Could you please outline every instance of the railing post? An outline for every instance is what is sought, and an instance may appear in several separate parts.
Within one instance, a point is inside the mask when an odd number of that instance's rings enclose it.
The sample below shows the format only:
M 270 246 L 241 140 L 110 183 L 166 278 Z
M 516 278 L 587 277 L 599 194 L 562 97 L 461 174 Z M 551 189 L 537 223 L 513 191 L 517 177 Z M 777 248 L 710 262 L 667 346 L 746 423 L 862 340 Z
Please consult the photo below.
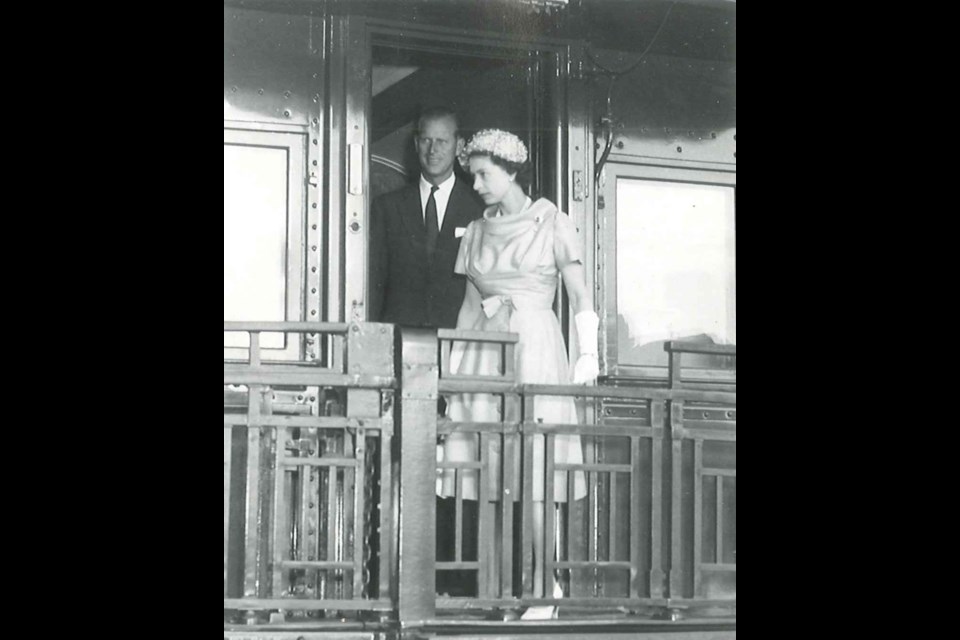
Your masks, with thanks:
M 400 343 L 397 353 L 402 359 L 399 369 L 400 401 L 397 409 L 401 468 L 400 493 L 399 620 L 403 627 L 434 619 L 436 612 L 436 459 L 437 409 L 439 376 L 437 331 L 431 330 L 400 328 L 398 332 Z
M 379 528 L 379 577 L 388 576 L 393 570 L 393 549 L 390 540 L 393 530 L 390 521 L 393 515 L 391 478 L 392 442 L 392 429 L 381 429 L 379 436 L 381 468 L 368 467 L 367 431 L 364 427 L 364 420 L 380 420 L 382 406 L 381 389 L 347 389 L 347 418 L 358 420 L 360 426 L 354 435 L 346 434 L 345 451 L 351 451 L 350 440 L 354 440 L 352 450 L 356 460 L 353 502 L 353 522 L 348 524 L 354 532 L 350 561 L 354 564 L 352 591 L 352 598 L 361 598 L 376 586 L 368 583 L 366 552 L 370 550 L 373 528 Z M 351 323 L 346 340 L 347 355 L 346 370 L 348 375 L 375 375 L 389 377 L 394 374 L 394 333 L 392 324 Z M 373 483 L 378 475 L 381 486 L 379 523 L 373 523 Z M 389 592 L 389 581 L 380 580 L 376 587 L 380 599 L 385 599 Z

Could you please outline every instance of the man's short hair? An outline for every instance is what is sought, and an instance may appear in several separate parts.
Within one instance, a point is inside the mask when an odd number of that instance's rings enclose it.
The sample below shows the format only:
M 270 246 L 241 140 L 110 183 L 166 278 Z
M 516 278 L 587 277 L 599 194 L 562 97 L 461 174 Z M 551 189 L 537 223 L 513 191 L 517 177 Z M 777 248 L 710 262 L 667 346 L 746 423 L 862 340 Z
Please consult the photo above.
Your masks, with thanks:
M 460 137 L 460 127 L 459 118 L 456 112 L 451 108 L 444 106 L 434 106 L 422 110 L 417 121 L 416 132 L 419 136 L 424 121 L 445 118 L 451 118 L 454 123 L 454 127 L 455 137 Z

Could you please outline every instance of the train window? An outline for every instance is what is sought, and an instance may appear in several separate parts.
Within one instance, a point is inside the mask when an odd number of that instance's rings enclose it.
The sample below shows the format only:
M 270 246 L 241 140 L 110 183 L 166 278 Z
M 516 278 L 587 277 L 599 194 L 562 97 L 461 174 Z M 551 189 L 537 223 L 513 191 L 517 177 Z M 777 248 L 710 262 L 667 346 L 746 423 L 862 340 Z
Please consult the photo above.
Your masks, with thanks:
M 298 321 L 303 318 L 304 252 L 302 245 L 304 218 L 303 172 L 305 148 L 303 137 L 296 134 L 224 129 L 224 321 L 256 322 Z M 300 347 L 297 337 L 288 339 L 279 334 L 262 334 L 261 343 L 267 359 L 285 360 L 298 358 Z M 224 334 L 224 358 L 246 358 L 247 334 Z
M 674 339 L 710 344 L 736 345 L 735 183 L 731 174 L 622 166 L 608 171 L 605 199 L 614 206 L 614 221 L 606 242 L 615 249 L 615 259 L 606 265 L 609 296 L 608 309 L 608 335 L 607 355 L 613 374 L 664 377 L 668 361 L 663 343 Z M 696 379 L 735 379 L 735 358 L 716 356 L 694 356 L 687 361 Z

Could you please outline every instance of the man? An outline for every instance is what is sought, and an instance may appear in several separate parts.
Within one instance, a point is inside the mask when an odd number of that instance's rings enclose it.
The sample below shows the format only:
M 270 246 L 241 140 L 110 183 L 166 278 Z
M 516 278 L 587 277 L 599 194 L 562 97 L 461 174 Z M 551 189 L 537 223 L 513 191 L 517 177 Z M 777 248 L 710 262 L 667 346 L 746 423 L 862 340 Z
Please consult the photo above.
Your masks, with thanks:
M 465 277 L 453 273 L 462 233 L 471 221 L 481 216 L 483 208 L 469 184 L 456 177 L 453 166 L 465 143 L 458 131 L 459 124 L 456 114 L 447 108 L 435 107 L 424 111 L 419 119 L 414 141 L 421 168 L 420 180 L 399 190 L 377 198 L 372 205 L 370 249 L 370 319 L 374 321 L 421 327 L 455 328 L 465 289 Z
M 371 212 L 369 317 L 372 321 L 419 327 L 455 328 L 465 292 L 466 278 L 453 272 L 463 232 L 469 223 L 482 215 L 483 205 L 469 184 L 456 177 L 453 166 L 464 146 L 456 114 L 448 108 L 435 107 L 422 111 L 413 140 L 421 168 L 419 180 L 397 191 L 383 195 L 374 201 Z M 439 561 L 453 561 L 456 544 L 456 500 L 437 498 L 437 545 Z M 477 596 L 477 573 L 465 571 L 438 572 L 437 591 L 454 596 Z M 476 501 L 464 501 L 463 527 L 464 532 L 463 561 L 476 561 L 478 528 Z M 440 413 L 445 404 L 441 398 Z

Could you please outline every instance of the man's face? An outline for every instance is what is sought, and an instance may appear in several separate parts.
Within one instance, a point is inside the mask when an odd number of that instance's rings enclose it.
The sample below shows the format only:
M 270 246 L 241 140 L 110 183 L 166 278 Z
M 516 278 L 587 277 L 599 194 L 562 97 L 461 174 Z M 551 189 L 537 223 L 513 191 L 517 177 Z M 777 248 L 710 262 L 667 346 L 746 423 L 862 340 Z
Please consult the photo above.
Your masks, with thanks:
M 415 144 L 423 175 L 426 180 L 436 185 L 450 177 L 453 171 L 453 165 L 464 144 L 463 139 L 457 139 L 455 135 L 455 121 L 449 117 L 442 117 L 423 121 L 419 134 L 415 139 Z

